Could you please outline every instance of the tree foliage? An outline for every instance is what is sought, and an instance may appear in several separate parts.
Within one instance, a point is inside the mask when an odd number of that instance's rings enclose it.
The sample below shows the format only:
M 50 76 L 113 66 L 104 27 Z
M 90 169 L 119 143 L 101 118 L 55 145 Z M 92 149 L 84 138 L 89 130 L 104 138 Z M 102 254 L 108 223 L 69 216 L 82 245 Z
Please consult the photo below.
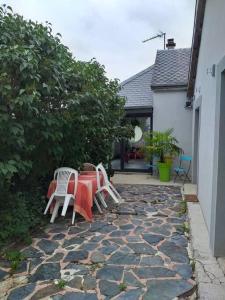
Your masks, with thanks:
M 38 222 L 43 205 L 41 199 L 46 193 L 46 189 L 51 175 L 58 166 L 68 166 L 77 168 L 84 162 L 108 162 L 112 155 L 112 142 L 130 133 L 128 128 L 121 126 L 121 119 L 123 115 L 124 100 L 118 96 L 119 83 L 115 80 L 108 80 L 103 66 L 94 59 L 88 62 L 83 62 L 75 60 L 68 48 L 61 43 L 59 34 L 53 35 L 51 23 L 42 24 L 25 20 L 22 16 L 13 13 L 11 7 L 1 6 L 0 11 L 0 221 L 1 225 L 0 238 L 4 239 L 17 234 L 15 229 L 21 216 L 16 217 L 15 208 L 17 208 L 17 214 L 22 214 L 26 217 L 21 221 L 20 232 L 26 232 L 27 228 Z M 27 220 L 33 216 L 33 220 Z

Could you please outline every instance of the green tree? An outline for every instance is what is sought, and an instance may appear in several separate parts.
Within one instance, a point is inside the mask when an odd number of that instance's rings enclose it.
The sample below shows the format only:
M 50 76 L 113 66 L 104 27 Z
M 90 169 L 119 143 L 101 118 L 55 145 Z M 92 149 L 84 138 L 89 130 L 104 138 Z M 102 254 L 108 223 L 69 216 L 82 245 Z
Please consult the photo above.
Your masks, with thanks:
M 95 59 L 88 62 L 76 61 L 67 47 L 61 43 L 60 34 L 53 35 L 50 23 L 42 24 L 25 20 L 22 16 L 13 13 L 11 7 L 0 6 L 0 224 L 1 228 L 0 235 L 1 240 L 26 233 L 29 228 L 40 222 L 41 213 L 45 202 L 41 201 L 46 193 L 48 184 L 54 170 L 60 166 L 69 166 L 77 169 L 83 162 L 89 161 L 96 163 L 101 161 L 107 163 L 112 157 L 112 142 L 124 136 L 130 136 L 129 128 L 120 125 L 124 114 L 124 100 L 118 96 L 119 85 L 117 81 L 107 79 L 104 68 Z

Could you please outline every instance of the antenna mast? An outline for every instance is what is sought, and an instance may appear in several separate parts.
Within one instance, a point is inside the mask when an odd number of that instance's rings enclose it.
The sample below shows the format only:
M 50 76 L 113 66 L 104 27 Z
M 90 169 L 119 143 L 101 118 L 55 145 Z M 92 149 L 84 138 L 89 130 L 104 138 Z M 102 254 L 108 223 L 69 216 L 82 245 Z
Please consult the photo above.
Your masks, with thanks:
M 158 34 L 154 36 L 142 41 L 143 43 L 147 42 L 156 38 L 160 38 L 163 37 L 164 39 L 164 49 L 165 51 L 166 43 L 166 33 L 164 32 L 159 32 Z

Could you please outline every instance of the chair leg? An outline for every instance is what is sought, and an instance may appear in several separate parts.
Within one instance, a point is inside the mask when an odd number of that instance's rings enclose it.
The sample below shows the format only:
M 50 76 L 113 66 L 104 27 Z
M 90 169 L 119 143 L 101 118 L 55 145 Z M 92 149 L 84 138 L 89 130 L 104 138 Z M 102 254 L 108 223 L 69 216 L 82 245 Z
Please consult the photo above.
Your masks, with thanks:
M 74 225 L 75 217 L 76 213 L 73 209 L 72 221 L 72 225 Z
M 54 221 L 57 215 L 60 204 L 60 201 L 56 201 L 55 207 L 54 207 L 52 215 L 50 222 L 50 223 L 54 223 Z
M 48 211 L 48 209 L 49 209 L 52 202 L 54 198 L 54 193 L 53 193 L 50 198 L 47 204 L 46 208 L 44 212 L 44 215 L 46 215 Z
M 94 202 L 96 205 L 98 209 L 101 214 L 103 213 L 97 200 L 95 196 L 94 198 Z
M 106 186 L 105 189 L 109 194 L 116 204 L 119 204 L 119 201 L 114 193 L 111 189 L 110 186 Z
M 176 180 L 178 176 L 178 175 L 177 171 L 174 177 L 174 184 Z
M 67 209 L 70 201 L 71 197 L 67 195 L 66 197 L 65 195 L 65 198 L 62 211 L 61 216 L 65 216 L 66 214 Z
M 106 208 L 108 207 L 100 191 L 98 194 L 97 192 L 97 196 L 98 196 L 100 201 L 105 209 Z
M 124 201 L 121 196 L 113 185 L 110 183 L 110 187 L 114 193 L 118 198 L 120 201 L 120 202 L 124 202 Z

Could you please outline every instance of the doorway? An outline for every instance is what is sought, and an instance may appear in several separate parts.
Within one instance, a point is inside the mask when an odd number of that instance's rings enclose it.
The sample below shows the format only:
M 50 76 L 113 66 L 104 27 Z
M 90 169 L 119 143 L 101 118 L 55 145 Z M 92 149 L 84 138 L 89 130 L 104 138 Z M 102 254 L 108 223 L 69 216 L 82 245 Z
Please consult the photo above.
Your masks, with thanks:
M 151 131 L 153 126 L 152 111 L 148 112 L 134 112 L 127 113 L 126 118 L 133 127 L 134 129 L 134 136 L 130 139 L 124 139 L 119 143 L 115 143 L 114 148 L 114 156 L 112 162 L 112 169 L 116 171 L 137 172 L 150 172 L 150 161 L 146 160 L 143 149 L 145 143 L 144 138 L 145 134 Z

